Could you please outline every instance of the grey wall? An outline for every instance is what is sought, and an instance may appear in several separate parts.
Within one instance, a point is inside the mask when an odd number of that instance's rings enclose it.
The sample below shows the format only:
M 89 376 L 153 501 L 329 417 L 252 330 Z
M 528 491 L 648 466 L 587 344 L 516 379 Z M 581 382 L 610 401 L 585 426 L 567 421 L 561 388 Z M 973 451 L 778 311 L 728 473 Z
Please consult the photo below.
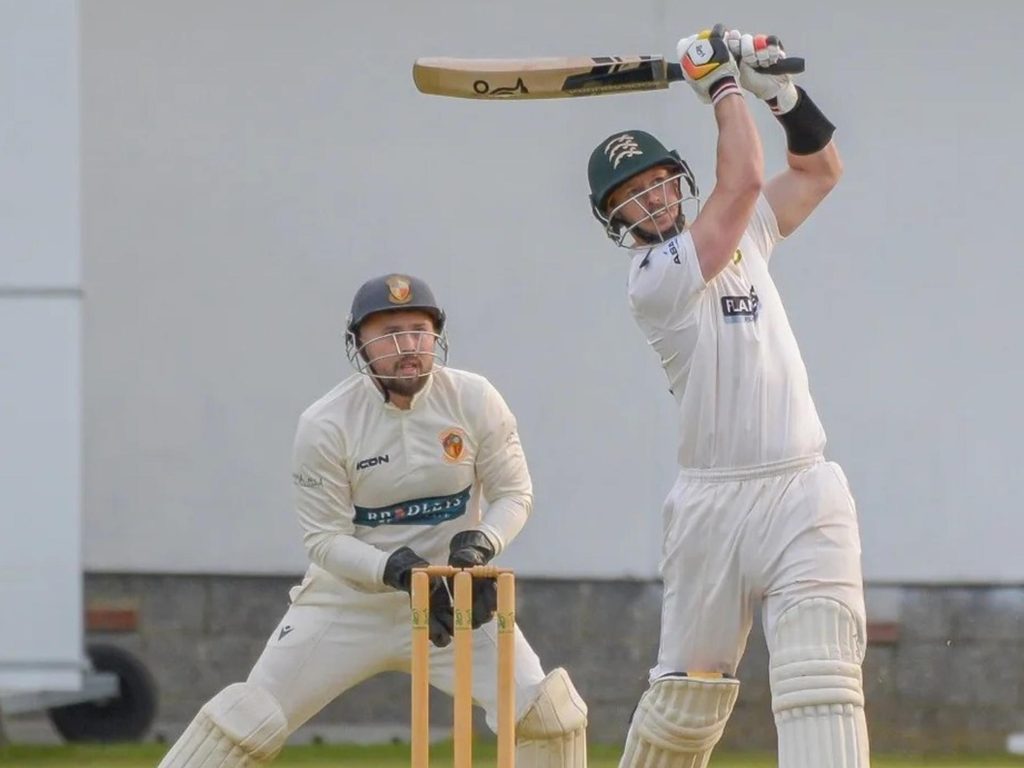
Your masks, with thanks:
M 77 2 L 50 0 L 30 3 L 0 0 L 0 369 L 0 691 L 45 688 L 55 690 L 79 688 L 82 659 L 81 468 L 80 274 L 78 21 Z
M 487 3 L 477 2 L 140 2 L 92 0 L 82 8 L 82 146 L 85 283 L 85 563 L 93 571 L 292 573 L 305 562 L 289 503 L 288 456 L 297 413 L 347 372 L 339 336 L 350 295 L 363 278 L 394 269 L 426 276 L 450 310 L 455 364 L 476 369 L 494 380 L 518 415 L 539 496 L 535 517 L 506 559 L 523 574 L 575 577 L 654 576 L 660 503 L 673 477 L 675 425 L 662 374 L 627 314 L 624 297 L 625 258 L 604 241 L 588 210 L 583 167 L 591 146 L 615 129 L 636 126 L 659 132 L 689 158 L 706 190 L 713 184 L 714 121 L 683 84 L 660 94 L 494 105 L 424 97 L 412 88 L 410 64 L 419 55 L 513 56 L 673 51 L 676 38 L 714 20 L 665 0 Z M 1015 287 L 1023 282 L 1014 218 L 1022 162 L 1012 134 L 1024 111 L 1005 74 L 1021 70 L 1024 52 L 975 31 L 982 17 L 1010 30 L 1024 23 L 1024 5 L 988 2 L 960 5 L 923 2 L 835 4 L 738 0 L 720 11 L 730 24 L 776 32 L 809 63 L 803 82 L 835 123 L 848 170 L 844 182 L 802 232 L 780 248 L 774 268 L 805 355 L 834 456 L 845 465 L 861 507 L 866 575 L 872 581 L 1022 581 L 1020 500 L 1010 485 L 1022 419 L 1016 395 L 1023 387 Z M 763 107 L 752 103 L 764 132 L 769 172 L 783 162 L 783 136 Z

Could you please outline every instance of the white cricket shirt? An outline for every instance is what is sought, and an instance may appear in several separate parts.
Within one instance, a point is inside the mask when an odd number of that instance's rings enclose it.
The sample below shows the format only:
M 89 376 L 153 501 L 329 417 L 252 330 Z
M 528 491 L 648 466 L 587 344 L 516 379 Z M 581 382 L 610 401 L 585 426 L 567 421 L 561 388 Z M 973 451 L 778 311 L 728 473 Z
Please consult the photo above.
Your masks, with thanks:
M 707 284 L 703 278 L 689 231 L 653 248 L 638 250 L 632 261 L 628 283 L 629 302 L 635 318 L 651 346 L 659 356 L 679 408 L 680 428 L 678 462 L 685 469 L 735 469 L 758 466 L 821 453 L 826 438 L 810 393 L 806 370 L 782 303 L 767 266 L 774 245 L 781 240 L 775 215 L 762 195 L 731 263 Z
M 324 579 L 324 571 L 360 590 L 383 591 L 382 575 L 388 555 L 400 546 L 409 546 L 430 563 L 447 563 L 450 538 L 458 531 L 477 527 L 485 532 L 500 552 L 519 531 L 532 509 L 532 485 L 513 415 L 497 390 L 482 376 L 448 367 L 435 371 L 406 411 L 389 404 L 368 376 L 353 374 L 309 407 L 299 419 L 293 454 L 293 478 L 296 506 L 311 561 L 307 579 Z M 482 517 L 481 498 L 488 504 Z

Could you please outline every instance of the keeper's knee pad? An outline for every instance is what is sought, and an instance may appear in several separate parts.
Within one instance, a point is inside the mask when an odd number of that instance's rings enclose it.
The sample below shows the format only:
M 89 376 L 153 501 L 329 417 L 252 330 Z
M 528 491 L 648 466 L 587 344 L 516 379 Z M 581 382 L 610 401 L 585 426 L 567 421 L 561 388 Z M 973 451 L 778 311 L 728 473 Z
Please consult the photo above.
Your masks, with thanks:
M 829 598 L 811 598 L 795 604 L 779 618 L 771 645 L 770 675 L 773 709 L 779 737 L 779 768 L 868 768 L 869 752 L 864 710 L 861 664 L 865 650 L 865 622 L 844 604 Z
M 516 764 L 532 768 L 586 768 L 587 763 L 586 740 L 587 708 L 564 669 L 558 668 L 547 675 L 539 685 L 536 698 L 517 723 Z
M 288 736 L 287 720 L 275 698 L 268 691 L 249 683 L 237 683 L 227 687 L 205 704 L 185 731 L 160 763 L 158 768 L 255 768 L 269 764 L 281 750 Z
M 705 768 L 714 747 L 721 737 L 738 695 L 739 681 L 732 677 L 685 675 L 665 675 L 655 680 L 641 698 L 633 715 L 620 768 Z

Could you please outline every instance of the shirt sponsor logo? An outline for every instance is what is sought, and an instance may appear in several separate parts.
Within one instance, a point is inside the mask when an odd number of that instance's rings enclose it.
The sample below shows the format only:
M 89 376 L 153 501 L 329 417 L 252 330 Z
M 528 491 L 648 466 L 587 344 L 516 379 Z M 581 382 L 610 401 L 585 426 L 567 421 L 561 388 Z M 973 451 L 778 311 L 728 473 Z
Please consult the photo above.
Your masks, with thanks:
M 300 487 L 307 488 L 319 488 L 323 486 L 323 479 L 319 476 L 308 473 L 304 470 L 292 474 L 294 484 Z
M 748 296 L 721 296 L 721 303 L 722 309 L 726 322 L 756 322 L 759 311 L 759 298 L 753 285 Z
M 404 501 L 395 505 L 373 508 L 355 506 L 355 525 L 375 527 L 382 525 L 436 525 L 461 516 L 466 512 L 472 485 L 454 494 Z
M 465 432 L 459 428 L 451 428 L 441 433 L 439 437 L 444 454 L 445 459 L 450 462 L 454 462 L 458 461 L 464 452 L 465 444 Z
M 389 463 L 390 459 L 389 454 L 385 454 L 383 455 L 377 456 L 364 459 L 358 462 L 355 467 L 356 470 L 360 470 L 376 466 L 380 464 L 384 464 Z

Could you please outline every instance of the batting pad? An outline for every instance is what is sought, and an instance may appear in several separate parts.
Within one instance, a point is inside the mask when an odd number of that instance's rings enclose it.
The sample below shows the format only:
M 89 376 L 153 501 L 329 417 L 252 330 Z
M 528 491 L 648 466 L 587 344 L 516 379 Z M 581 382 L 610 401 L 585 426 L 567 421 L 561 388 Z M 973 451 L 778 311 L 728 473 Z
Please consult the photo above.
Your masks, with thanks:
M 641 698 L 634 714 L 619 768 L 705 768 L 714 747 L 721 737 L 738 695 L 739 681 L 734 678 L 671 675 L 656 679 Z
M 564 669 L 558 668 L 547 675 L 539 685 L 537 696 L 517 724 L 516 765 L 534 768 L 586 768 L 587 762 L 586 727 L 587 723 L 587 708 Z
M 255 768 L 269 764 L 281 750 L 288 736 L 287 721 L 278 703 L 271 694 L 259 687 L 248 683 L 239 683 L 228 686 L 203 706 L 192 722 L 160 763 L 158 768 Z
M 869 749 L 864 707 L 861 666 L 865 648 L 863 623 L 845 605 L 828 598 L 814 598 L 799 602 L 781 616 L 776 627 L 770 663 L 770 677 L 775 717 L 778 732 L 780 768 L 869 768 Z

